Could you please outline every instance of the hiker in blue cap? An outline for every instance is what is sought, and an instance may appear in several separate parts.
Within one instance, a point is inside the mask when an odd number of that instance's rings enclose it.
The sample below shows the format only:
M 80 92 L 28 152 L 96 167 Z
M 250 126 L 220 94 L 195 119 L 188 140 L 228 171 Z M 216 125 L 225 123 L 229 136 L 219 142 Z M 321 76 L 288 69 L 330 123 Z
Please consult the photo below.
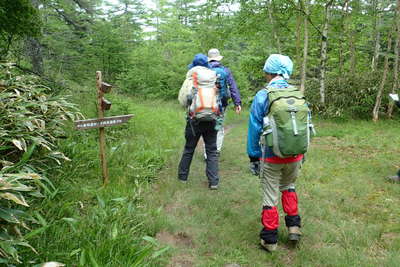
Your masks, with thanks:
M 287 87 L 288 85 L 287 80 L 290 76 L 293 70 L 293 64 L 290 58 L 286 56 L 278 54 L 273 54 L 269 56 L 264 65 L 263 70 L 266 76 L 267 82 L 269 78 L 268 74 L 276 74 L 275 78 L 278 78 L 271 84 L 278 87 Z M 248 152 L 250 148 L 251 152 L 249 155 L 254 154 L 254 155 L 258 154 L 261 155 L 258 145 L 254 147 L 249 147 L 252 143 L 257 143 L 259 139 L 258 131 L 251 131 L 257 135 L 253 136 L 249 136 L 250 144 L 248 140 Z M 258 157 L 250 157 L 250 170 L 254 175 L 258 175 L 260 166 Z M 265 101 L 262 97 L 261 101 Z M 266 95 L 263 97 L 265 98 L 268 96 Z M 256 100 L 257 95 L 254 99 Z
M 186 75 L 186 78 L 180 90 L 178 98 L 180 104 L 187 109 L 187 122 L 185 132 L 185 145 L 179 165 L 178 170 L 178 180 L 182 182 L 186 183 L 188 179 L 190 167 L 194 152 L 200 137 L 204 140 L 207 157 L 206 164 L 206 175 L 208 179 L 209 189 L 217 191 L 219 182 L 217 148 L 216 144 L 218 125 L 218 121 L 220 114 L 218 99 L 218 91 L 216 85 L 217 76 L 215 71 L 209 68 L 208 57 L 203 54 L 196 54 L 191 64 L 188 66 L 189 70 Z
M 277 207 L 280 190 L 283 210 L 286 214 L 285 221 L 289 234 L 288 238 L 290 242 L 297 243 L 300 238 L 301 219 L 298 212 L 298 203 L 295 188 L 295 182 L 301 166 L 303 155 L 308 147 L 311 126 L 308 106 L 301 92 L 287 82 L 293 70 L 293 64 L 289 57 L 278 54 L 273 54 L 268 57 L 263 68 L 268 85 L 256 94 L 251 106 L 248 129 L 247 152 L 250 159 L 252 173 L 260 176 L 263 193 L 263 206 L 261 218 L 263 227 L 260 233 L 261 245 L 269 252 L 276 250 L 278 238 L 279 216 Z
M 195 55 L 193 61 L 188 66 L 188 70 L 192 69 L 193 67 L 200 66 L 208 68 L 210 68 L 210 65 L 209 65 L 207 56 L 201 53 Z

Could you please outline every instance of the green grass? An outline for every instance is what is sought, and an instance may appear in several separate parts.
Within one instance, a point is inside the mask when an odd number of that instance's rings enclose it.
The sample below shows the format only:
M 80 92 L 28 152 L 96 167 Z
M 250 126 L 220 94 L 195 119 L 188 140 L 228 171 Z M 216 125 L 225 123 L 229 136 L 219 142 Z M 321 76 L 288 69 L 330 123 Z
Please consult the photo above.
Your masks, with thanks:
M 145 199 L 149 210 L 162 207 L 158 216 L 146 222 L 152 227 L 155 236 L 164 244 L 168 244 L 172 249 L 164 258 L 166 265 L 173 266 L 222 266 L 233 263 L 246 266 L 395 266 L 400 260 L 398 252 L 400 247 L 400 228 L 398 219 L 400 215 L 400 185 L 389 183 L 384 180 L 385 176 L 392 175 L 397 171 L 399 150 L 398 122 L 393 121 L 374 123 L 367 121 L 333 122 L 327 121 L 316 121 L 318 136 L 314 140 L 297 183 L 300 209 L 303 221 L 303 230 L 304 237 L 299 248 L 293 249 L 287 246 L 287 235 L 281 210 L 279 249 L 275 254 L 269 254 L 259 248 L 259 239 L 261 204 L 261 192 L 258 178 L 249 174 L 245 143 L 247 131 L 247 113 L 237 116 L 230 112 L 226 124 L 232 126 L 226 137 L 220 163 L 221 188 L 216 192 L 208 190 L 204 171 L 205 167 L 200 150 L 196 152 L 192 165 L 189 184 L 185 185 L 178 183 L 176 179 L 178 160 L 172 160 L 169 168 L 162 171 L 159 182 L 153 186 L 152 191 Z
M 119 96 L 108 95 L 113 105 L 107 116 L 127 114 L 136 114 L 127 124 L 106 128 L 107 148 L 107 156 L 110 178 L 110 184 L 102 188 L 101 172 L 99 168 L 98 143 L 98 130 L 74 131 L 71 124 L 67 139 L 60 143 L 61 149 L 72 161 L 63 163 L 62 168 L 55 168 L 49 175 L 56 189 L 42 201 L 33 207 L 40 224 L 32 234 L 28 235 L 28 241 L 39 251 L 38 255 L 27 250 L 26 254 L 31 264 L 49 261 L 56 261 L 64 263 L 68 266 L 158 266 L 158 257 L 169 248 L 149 237 L 148 228 L 143 222 L 148 215 L 157 212 L 142 209 L 143 197 L 150 192 L 142 190 L 146 184 L 154 180 L 158 172 L 173 155 L 175 150 L 180 144 L 179 139 L 175 138 L 182 130 L 184 124 L 183 115 L 175 104 L 142 100 Z M 86 91 L 74 97 L 82 108 L 82 112 L 86 118 L 95 117 L 96 112 L 94 103 L 95 95 Z
M 111 183 L 103 189 L 99 170 L 97 130 L 78 131 L 71 130 L 68 138 L 61 143 L 62 149 L 72 160 L 53 172 L 50 178 L 57 189 L 34 207 L 41 225 L 27 239 L 39 251 L 39 255 L 26 251 L 32 262 L 59 261 L 71 266 L 223 266 L 233 263 L 247 266 L 395 266 L 400 260 L 400 228 L 398 221 L 400 214 L 400 186 L 386 182 L 383 178 L 396 172 L 398 165 L 398 121 L 388 121 L 375 124 L 368 121 L 335 122 L 329 121 L 316 121 L 318 136 L 314 140 L 297 184 L 304 237 L 298 250 L 287 247 L 287 234 L 281 217 L 279 251 L 270 255 L 258 247 L 258 235 L 260 228 L 261 192 L 258 178 L 249 174 L 246 144 L 248 112 L 238 116 L 229 110 L 226 123 L 228 129 L 220 162 L 221 188 L 217 191 L 209 191 L 205 174 L 205 166 L 200 149 L 195 153 L 188 184 L 177 183 L 177 169 L 184 143 L 184 116 L 178 105 L 168 102 L 152 102 L 109 94 L 113 106 L 108 115 L 135 114 L 129 123 L 107 129 L 107 151 Z M 94 103 L 86 100 L 96 96 L 85 92 L 77 97 L 87 118 L 95 117 Z

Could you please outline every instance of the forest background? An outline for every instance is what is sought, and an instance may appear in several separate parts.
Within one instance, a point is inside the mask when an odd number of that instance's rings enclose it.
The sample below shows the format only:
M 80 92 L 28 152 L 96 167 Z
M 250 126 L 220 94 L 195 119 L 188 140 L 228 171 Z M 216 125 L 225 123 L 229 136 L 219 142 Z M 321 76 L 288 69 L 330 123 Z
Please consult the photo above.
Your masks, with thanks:
M 264 84 L 262 66 L 270 53 L 282 53 L 290 56 L 296 65 L 290 81 L 304 91 L 315 114 L 324 118 L 367 119 L 392 118 L 396 111 L 387 95 L 399 89 L 400 0 L 247 0 L 211 0 L 207 1 L 179 0 L 152 1 L 124 0 L 0 0 L 0 51 L 1 71 L 0 84 L 2 105 L 1 174 L 3 190 L 9 192 L 1 197 L 3 209 L 0 218 L 13 226 L 26 226 L 24 222 L 29 213 L 20 216 L 15 206 L 28 206 L 24 198 L 41 197 L 39 193 L 28 196 L 24 195 L 38 187 L 46 192 L 45 200 L 50 202 L 58 188 L 45 177 L 55 175 L 53 167 L 47 161 L 69 160 L 60 151 L 69 150 L 59 140 L 69 134 L 60 121 L 80 117 L 79 111 L 87 116 L 94 113 L 87 103 L 91 103 L 95 70 L 101 70 L 105 81 L 115 85 L 115 92 L 121 95 L 158 102 L 176 99 L 178 91 L 194 54 L 205 53 L 211 48 L 218 48 L 224 57 L 223 63 L 231 69 L 240 89 L 244 105 L 248 107 L 253 96 Z M 0 252 L 6 260 L 20 261 L 16 247 L 30 247 L 19 231 L 3 228 Z M 162 166 L 163 160 L 152 154 L 143 156 L 140 167 L 146 179 L 154 176 L 148 165 Z M 41 226 L 40 230 L 27 237 L 39 236 L 50 226 L 39 213 L 26 219 Z M 77 143 L 89 136 L 83 134 L 74 137 Z M 85 260 L 84 251 L 77 251 L 72 256 L 78 255 Z M 129 103 L 115 111 L 128 111 Z M 39 183 L 32 173 L 39 174 L 43 181 Z M 25 180 L 35 182 L 24 187 Z M 41 114 L 32 113 L 32 106 Z M 64 221 L 73 224 L 68 216 Z M 10 184 L 15 184 L 14 190 L 10 190 Z M 21 103 L 34 103 L 25 106 Z M 95 152 L 89 155 L 95 157 Z

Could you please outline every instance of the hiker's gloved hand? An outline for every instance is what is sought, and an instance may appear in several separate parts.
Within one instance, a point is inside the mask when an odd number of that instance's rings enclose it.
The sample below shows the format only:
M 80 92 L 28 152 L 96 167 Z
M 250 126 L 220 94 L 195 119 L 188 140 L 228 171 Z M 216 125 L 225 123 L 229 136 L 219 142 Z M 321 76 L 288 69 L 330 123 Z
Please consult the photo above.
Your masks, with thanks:
M 250 157 L 249 156 L 250 160 L 250 170 L 253 175 L 258 176 L 260 172 L 260 162 L 258 158 Z

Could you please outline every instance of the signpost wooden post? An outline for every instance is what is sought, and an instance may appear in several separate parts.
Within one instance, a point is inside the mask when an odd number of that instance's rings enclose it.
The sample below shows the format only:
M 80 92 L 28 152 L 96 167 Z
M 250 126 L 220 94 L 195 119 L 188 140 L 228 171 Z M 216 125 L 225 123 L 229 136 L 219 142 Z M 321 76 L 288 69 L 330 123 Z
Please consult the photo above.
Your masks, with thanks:
M 109 180 L 107 165 L 105 151 L 105 128 L 100 126 L 99 131 L 99 142 L 100 160 L 102 169 L 103 185 L 108 184 Z M 104 116 L 104 111 L 102 105 L 104 93 L 101 89 L 102 83 L 102 75 L 100 71 L 96 71 L 96 83 L 98 91 L 98 118 L 103 120 Z
M 110 92 L 112 87 L 111 85 L 103 82 L 102 79 L 102 75 L 100 71 L 97 71 L 96 74 L 97 100 L 98 119 L 81 120 L 75 121 L 75 129 L 79 130 L 83 130 L 95 128 L 99 128 L 99 153 L 102 171 L 103 185 L 107 185 L 109 181 L 109 177 L 105 152 L 106 148 L 105 131 L 105 127 L 117 125 L 127 122 L 134 114 L 116 116 L 110 117 L 104 117 L 104 111 L 111 109 L 111 102 L 105 99 L 104 98 L 104 94 Z

